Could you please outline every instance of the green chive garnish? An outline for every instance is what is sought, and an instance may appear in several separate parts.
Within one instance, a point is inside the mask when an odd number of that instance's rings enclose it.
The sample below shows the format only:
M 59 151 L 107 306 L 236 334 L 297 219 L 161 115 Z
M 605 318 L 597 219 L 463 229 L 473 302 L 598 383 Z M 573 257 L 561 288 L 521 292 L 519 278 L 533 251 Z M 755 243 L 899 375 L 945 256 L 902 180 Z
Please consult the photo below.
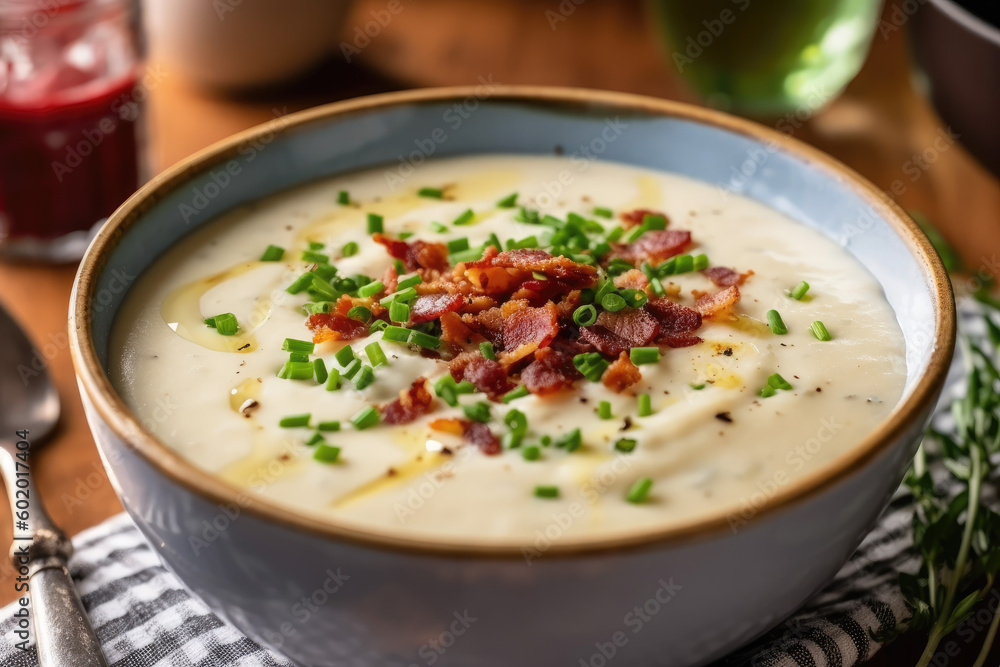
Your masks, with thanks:
M 527 431 L 527 419 L 523 412 L 516 409 L 510 409 L 504 417 L 504 422 L 511 431 L 512 433 L 523 437 Z
M 488 422 L 491 416 L 489 404 L 481 401 L 474 404 L 463 406 L 463 411 L 467 417 L 471 420 L 483 423 Z
M 325 439 L 323 435 L 317 432 L 312 435 L 304 444 L 307 446 L 314 446 L 322 442 L 325 442 Z
M 810 288 L 809 284 L 805 281 L 802 281 L 792 289 L 789 293 L 790 297 L 796 300 L 801 300 L 806 294 Z
M 522 457 L 527 461 L 535 461 L 541 459 L 541 451 L 538 446 L 532 445 L 522 449 Z
M 493 345 L 490 341 L 485 341 L 479 344 L 479 349 L 483 357 L 486 359 L 495 361 L 496 357 Z
M 313 279 L 317 277 L 315 273 L 311 272 L 305 272 L 298 277 L 286 288 L 286 292 L 293 294 L 298 294 L 312 285 Z
M 359 245 L 355 242 L 352 241 L 345 244 L 342 249 L 341 253 L 343 257 L 348 257 L 356 255 L 359 251 Z
M 709 261 L 706 254 L 700 254 L 693 257 L 693 271 L 701 271 L 709 267 Z
M 603 296 L 600 303 L 603 308 L 611 312 L 618 312 L 627 306 L 626 302 L 623 297 L 616 293 L 611 293 Z
M 587 379 L 593 382 L 599 381 L 609 364 L 599 353 L 594 352 L 575 355 L 573 359 L 574 365 L 581 374 Z
M 319 422 L 316 427 L 319 431 L 326 432 L 333 432 L 340 431 L 341 427 L 341 422 L 336 420 L 327 421 Z
M 610 402 L 606 401 L 600 401 L 598 409 L 598 414 L 601 419 L 607 420 L 612 418 L 612 408 Z
M 637 443 L 636 440 L 628 438 L 621 438 L 614 443 L 614 450 L 625 453 L 631 453 L 635 448 Z
M 518 195 L 519 194 L 515 192 L 505 197 L 496 203 L 497 207 L 502 208 L 512 208 L 516 207 L 516 203 Z
M 776 389 L 788 390 L 792 390 L 793 386 L 789 383 L 778 373 L 775 373 L 768 377 L 768 385 Z
M 347 314 L 348 318 L 366 323 L 371 319 L 372 313 L 370 309 L 365 306 L 358 305 L 350 308 Z
M 647 295 L 642 291 L 632 288 L 621 291 L 621 297 L 625 302 L 627 306 L 634 308 L 641 308 L 648 300 Z
M 373 426 L 379 423 L 379 413 L 375 408 L 368 406 L 360 411 L 355 415 L 350 420 L 356 429 L 360 430 L 364 430 Z
M 443 196 L 443 192 L 441 189 L 425 187 L 418 190 L 418 196 L 428 198 L 432 198 L 441 199 Z
M 275 262 L 281 260 L 285 252 L 283 248 L 275 245 L 269 245 L 261 257 L 259 261 Z
M 702 390 L 707 386 L 704 383 L 698 384 L 691 383 L 689 386 L 694 390 L 698 391 Z
M 407 342 L 412 343 L 424 348 L 433 349 L 437 349 L 441 344 L 441 339 L 435 336 L 416 330 L 411 330 Z
M 653 414 L 651 402 L 651 398 L 649 394 L 641 394 L 637 397 L 638 401 L 638 415 L 641 417 L 649 416 Z
M 369 333 L 371 334 L 383 331 L 390 325 L 384 320 L 374 320 L 369 326 Z
M 362 365 L 357 373 L 350 378 L 355 385 L 356 390 L 363 390 L 373 383 L 375 379 L 374 371 L 372 367 L 368 365 Z
M 392 322 L 404 322 L 408 321 L 410 314 L 410 309 L 409 305 L 401 301 L 392 301 L 389 305 L 389 317 Z
M 393 301 L 402 302 L 406 302 L 415 299 L 418 295 L 414 287 L 408 287 L 407 288 L 400 290 L 380 299 L 379 303 L 383 306 L 388 307 Z
M 629 353 L 629 357 L 633 364 L 637 365 L 652 364 L 657 363 L 660 359 L 660 351 L 658 347 L 635 347 L 630 349 Z
M 579 428 L 576 428 L 560 437 L 555 443 L 557 447 L 564 448 L 569 452 L 577 451 L 582 445 L 582 436 Z
M 364 348 L 369 360 L 373 366 L 379 366 L 388 365 L 388 360 L 378 341 L 376 341 L 369 344 Z
M 595 207 L 593 210 L 593 214 L 597 216 L 609 219 L 613 217 L 613 213 L 611 209 L 602 207 Z
M 384 290 L 384 284 L 380 281 L 376 280 L 358 288 L 358 296 L 365 298 L 374 296 Z
M 403 343 L 407 342 L 410 334 L 410 330 L 400 326 L 388 325 L 383 331 L 383 340 L 394 342 L 399 342 Z
M 353 381 L 356 375 L 361 371 L 363 364 L 360 359 L 354 358 L 344 368 L 342 372 L 342 376 L 347 379 Z
M 503 395 L 501 399 L 503 403 L 509 403 L 519 398 L 529 395 L 530 391 L 525 386 L 521 385 Z
M 451 253 L 457 253 L 470 249 L 468 238 L 463 237 L 461 238 L 452 240 L 447 242 L 448 252 Z
M 589 326 L 595 324 L 597 317 L 597 309 L 592 305 L 589 304 L 578 307 L 573 314 L 573 321 L 579 326 Z
M 313 354 L 316 345 L 313 342 L 290 338 L 286 338 L 283 342 L 281 348 L 283 351 L 296 352 L 303 352 L 307 354 Z
M 379 233 L 383 233 L 384 229 L 384 219 L 380 214 L 370 213 L 367 216 L 367 232 L 370 234 Z
M 642 478 L 633 483 L 629 489 L 626 496 L 627 501 L 634 504 L 640 504 L 646 501 L 653 484 L 652 478 Z
M 760 390 L 759 395 L 762 397 L 769 397 L 774 396 L 776 392 L 775 388 L 768 384 L 766 385 Z
M 335 353 L 335 359 L 342 367 L 346 366 L 355 359 L 354 351 L 350 345 L 346 345 Z
M 302 352 L 289 352 L 289 361 L 294 362 L 309 362 L 309 354 Z
M 441 224 L 440 222 L 433 221 L 429 224 L 432 230 L 438 233 L 447 233 L 450 229 L 445 225 Z
M 810 330 L 817 339 L 821 341 L 828 341 L 832 340 L 832 336 L 821 321 L 815 321 L 810 325 Z
M 334 391 L 339 389 L 342 385 L 340 371 L 337 369 L 332 368 L 328 370 L 328 378 L 325 387 L 326 391 Z
M 337 200 L 338 204 L 344 205 L 348 205 L 350 202 L 349 194 L 346 190 L 342 190 L 338 192 Z
M 318 383 L 323 385 L 327 380 L 329 375 L 324 362 L 322 359 L 315 359 L 313 363 L 314 370 L 314 374 Z
M 299 380 L 312 379 L 314 372 L 314 368 L 312 364 L 307 361 L 300 362 L 292 361 L 286 361 L 277 373 L 277 377 L 284 379 L 292 379 Z
M 206 325 L 211 320 L 210 326 L 214 326 L 220 335 L 231 336 L 237 333 L 239 328 L 237 320 L 234 314 L 230 313 L 225 313 L 206 319 Z
M 311 418 L 311 414 L 307 413 L 302 414 L 290 415 L 282 418 L 279 422 L 279 427 L 286 428 L 307 427 Z
M 560 494 L 560 490 L 557 486 L 539 485 L 535 487 L 534 492 L 535 497 L 550 499 L 558 498 Z
M 460 226 L 469 224 L 473 219 L 475 215 L 472 209 L 467 209 L 459 215 L 454 221 L 453 219 L 452 225 L 456 226 Z
M 768 323 L 768 325 L 773 333 L 777 335 L 784 335 L 788 333 L 788 330 L 783 321 L 780 315 L 777 311 L 772 309 L 768 311 L 766 315 Z
M 418 273 L 398 280 L 397 287 L 397 293 L 422 283 L 422 278 Z
M 321 253 L 310 251 L 304 251 L 301 257 L 302 261 L 319 264 L 325 264 L 329 263 L 329 257 L 326 255 Z
M 318 461 L 328 463 L 333 463 L 337 461 L 341 450 L 339 447 L 334 446 L 323 443 L 319 443 L 313 455 L 313 458 Z

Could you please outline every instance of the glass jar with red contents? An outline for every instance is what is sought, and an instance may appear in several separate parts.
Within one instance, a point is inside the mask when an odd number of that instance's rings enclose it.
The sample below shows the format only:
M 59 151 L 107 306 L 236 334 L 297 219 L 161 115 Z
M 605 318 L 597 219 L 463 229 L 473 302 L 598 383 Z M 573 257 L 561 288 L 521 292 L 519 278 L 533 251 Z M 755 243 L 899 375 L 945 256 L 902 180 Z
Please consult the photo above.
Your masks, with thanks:
M 140 185 L 145 175 L 145 143 L 143 103 L 149 91 L 140 82 L 143 64 L 143 44 L 138 0 L 0 0 L 0 256 L 60 262 L 79 260 L 97 226 Z

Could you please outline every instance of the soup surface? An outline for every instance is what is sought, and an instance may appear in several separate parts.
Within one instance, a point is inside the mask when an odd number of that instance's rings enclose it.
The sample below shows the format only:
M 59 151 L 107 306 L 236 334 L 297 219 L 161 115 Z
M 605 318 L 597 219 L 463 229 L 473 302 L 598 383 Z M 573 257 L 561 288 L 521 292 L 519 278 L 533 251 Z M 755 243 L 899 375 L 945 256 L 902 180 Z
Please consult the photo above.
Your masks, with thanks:
M 904 343 L 893 312 L 869 272 L 830 239 L 756 202 L 674 175 L 614 164 L 557 157 L 481 156 L 430 161 L 404 179 L 395 168 L 340 176 L 261 200 L 198 229 L 158 259 L 130 291 L 115 325 L 111 377 L 127 404 L 151 431 L 193 464 L 234 485 L 302 512 L 378 532 L 435 539 L 529 545 L 539 540 L 596 538 L 661 528 L 724 513 L 736 529 L 751 517 L 764 499 L 856 447 L 899 402 L 905 378 Z

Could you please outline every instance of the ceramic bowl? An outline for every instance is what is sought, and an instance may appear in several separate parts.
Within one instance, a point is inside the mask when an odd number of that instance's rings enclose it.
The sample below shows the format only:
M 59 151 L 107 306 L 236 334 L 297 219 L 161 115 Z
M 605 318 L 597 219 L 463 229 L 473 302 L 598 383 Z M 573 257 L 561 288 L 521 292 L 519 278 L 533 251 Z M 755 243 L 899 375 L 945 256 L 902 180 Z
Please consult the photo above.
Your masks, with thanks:
M 140 190 L 107 221 L 82 263 L 70 303 L 71 344 L 85 409 L 111 480 L 124 506 L 170 569 L 210 607 L 250 636 L 303 665 L 519 667 L 573 665 L 700 666 L 773 627 L 831 579 L 873 524 L 902 478 L 941 388 L 954 342 L 954 310 L 949 280 L 930 244 L 908 217 L 883 194 L 832 158 L 774 131 L 720 113 L 651 98 L 585 90 L 495 87 L 487 81 L 474 88 L 424 90 L 362 98 L 301 112 L 234 136 L 168 170 Z M 473 153 L 551 153 L 557 150 L 585 162 L 590 156 L 679 173 L 752 197 L 814 228 L 847 248 L 881 283 L 906 337 L 907 377 L 904 397 L 888 419 L 853 449 L 806 479 L 768 481 L 735 513 L 612 539 L 577 542 L 560 539 L 560 518 L 523 548 L 493 548 L 473 542 L 447 546 L 415 538 L 379 535 L 295 514 L 253 497 L 206 474 L 159 441 L 130 413 L 108 380 L 109 336 L 117 310 L 132 282 L 172 243 L 223 212 L 304 182 L 350 170 Z

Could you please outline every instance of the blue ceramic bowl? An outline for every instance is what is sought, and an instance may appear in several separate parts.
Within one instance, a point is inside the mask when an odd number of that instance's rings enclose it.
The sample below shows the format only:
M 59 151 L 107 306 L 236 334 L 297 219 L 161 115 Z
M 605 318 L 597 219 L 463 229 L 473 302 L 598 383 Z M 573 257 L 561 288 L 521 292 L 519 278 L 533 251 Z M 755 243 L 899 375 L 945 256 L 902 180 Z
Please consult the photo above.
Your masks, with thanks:
M 295 114 L 222 141 L 154 179 L 120 208 L 101 231 L 81 265 L 71 302 L 71 346 L 88 418 L 120 500 L 168 566 L 212 608 L 256 640 L 274 647 L 302 665 L 412 665 L 509 666 L 607 664 L 685 666 L 704 664 L 773 627 L 830 579 L 870 528 L 903 476 L 940 390 L 954 343 L 954 313 L 948 278 L 931 246 L 909 218 L 884 195 L 833 159 L 780 134 L 727 115 L 655 99 L 596 91 L 488 87 L 427 90 L 356 99 Z M 311 180 L 350 170 L 460 154 L 505 153 L 545 154 L 556 150 L 675 172 L 742 193 L 789 215 L 843 245 L 880 280 L 906 337 L 907 381 L 902 403 L 865 441 L 810 477 L 762 491 L 739 516 L 719 516 L 613 539 L 581 541 L 542 539 L 524 549 L 450 544 L 376 534 L 302 516 L 249 496 L 201 471 L 155 439 L 127 409 L 107 378 L 111 326 L 130 283 L 173 242 L 230 209 Z

